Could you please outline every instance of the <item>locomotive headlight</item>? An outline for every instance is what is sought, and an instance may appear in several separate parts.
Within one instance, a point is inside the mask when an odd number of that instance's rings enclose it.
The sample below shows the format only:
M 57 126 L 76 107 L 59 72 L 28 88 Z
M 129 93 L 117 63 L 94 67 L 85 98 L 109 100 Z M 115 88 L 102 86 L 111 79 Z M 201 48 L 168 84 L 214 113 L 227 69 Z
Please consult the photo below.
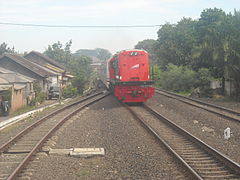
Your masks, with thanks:
M 122 77 L 122 76 L 119 77 L 121 81 Z
M 148 80 L 150 78 L 149 74 L 148 76 Z
M 116 75 L 116 79 L 119 79 L 119 77 L 120 76 Z

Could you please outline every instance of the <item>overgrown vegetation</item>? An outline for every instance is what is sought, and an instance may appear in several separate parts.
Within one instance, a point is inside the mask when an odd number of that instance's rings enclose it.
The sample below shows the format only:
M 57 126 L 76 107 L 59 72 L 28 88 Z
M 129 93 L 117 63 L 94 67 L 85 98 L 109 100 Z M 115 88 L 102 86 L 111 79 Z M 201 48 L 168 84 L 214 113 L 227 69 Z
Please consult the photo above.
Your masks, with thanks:
M 72 42 L 70 39 L 70 41 L 66 43 L 65 47 L 59 42 L 52 44 L 54 45 L 49 45 L 47 49 L 45 50 L 44 54 L 58 62 L 62 64 L 66 69 L 72 73 L 73 73 L 74 77 L 72 80 L 73 89 L 72 88 L 64 90 L 68 95 L 69 96 L 71 94 L 75 94 L 75 90 L 73 88 L 77 88 L 77 93 L 82 94 L 84 90 L 88 85 L 90 81 L 92 71 L 91 68 L 90 64 L 92 63 L 92 59 L 89 57 L 82 55 L 78 56 L 71 52 L 71 48 Z M 68 92 L 71 91 L 73 92 Z
M 157 86 L 161 87 L 164 89 L 176 92 L 188 92 L 198 87 L 203 90 L 208 85 L 209 85 L 210 81 L 212 78 L 208 69 L 204 68 L 199 69 L 198 71 L 194 71 L 190 68 L 186 66 L 177 66 L 170 63 L 171 64 L 168 64 L 165 71 L 161 70 L 157 65 L 154 69 L 154 78 L 159 77 L 159 78 L 155 80 L 158 82 Z
M 8 47 L 8 46 L 4 41 L 1 45 L 0 43 L 0 55 L 2 55 L 4 53 L 15 53 L 15 50 L 13 46 L 12 48 Z
M 81 49 L 76 51 L 75 55 L 78 56 L 82 56 L 82 55 L 90 57 L 95 57 L 102 61 L 105 61 L 110 58 L 112 54 L 107 50 L 105 49 L 99 48 L 95 48 L 97 49 Z
M 42 91 L 42 90 L 39 84 L 38 83 L 34 83 L 33 86 L 33 88 L 35 92 L 35 98 L 31 100 L 30 105 L 33 106 L 34 106 L 38 103 L 41 103 L 39 104 L 43 103 L 46 98 L 46 94 L 43 92 Z
M 63 98 L 69 98 L 77 96 L 78 93 L 77 88 L 73 87 L 73 85 L 69 85 L 67 86 L 64 88 L 63 88 L 62 92 Z
M 184 18 L 176 24 L 167 23 L 162 26 L 161 27 L 158 32 L 158 39 L 149 41 L 145 40 L 140 42 L 135 46 L 147 50 L 151 53 L 151 58 L 154 58 L 153 63 L 161 68 L 162 74 L 165 78 L 160 78 L 158 84 L 160 83 L 161 85 L 176 91 L 188 89 L 189 90 L 193 87 L 188 84 L 193 83 L 193 77 L 198 76 L 196 84 L 194 80 L 194 86 L 203 86 L 204 82 L 208 83 L 205 78 L 214 78 L 222 81 L 222 93 L 224 93 L 224 84 L 225 80 L 230 80 L 234 82 L 236 89 L 236 96 L 240 97 L 240 35 L 239 31 L 240 23 L 240 12 L 236 11 L 227 14 L 222 10 L 217 8 L 211 9 L 205 9 L 201 14 L 199 19 L 195 20 L 188 18 Z M 164 84 L 164 83 L 166 77 L 170 80 L 168 85 Z M 171 65 L 179 66 L 179 68 L 174 67 Z M 180 79 L 185 82 L 179 82 Z M 158 81 L 157 77 L 153 78 Z M 179 75 L 177 79 L 175 77 Z M 183 74 L 183 69 L 185 70 Z

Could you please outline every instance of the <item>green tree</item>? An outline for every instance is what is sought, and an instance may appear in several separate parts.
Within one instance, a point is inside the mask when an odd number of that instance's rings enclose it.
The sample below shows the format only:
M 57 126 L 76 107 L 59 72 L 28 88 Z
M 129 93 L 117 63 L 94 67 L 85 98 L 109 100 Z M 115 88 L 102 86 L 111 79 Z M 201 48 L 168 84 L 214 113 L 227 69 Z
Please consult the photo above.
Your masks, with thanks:
M 75 77 L 73 78 L 72 82 L 74 87 L 77 87 L 78 92 L 81 93 L 82 93 L 90 81 L 91 76 L 92 72 L 91 66 L 92 60 L 90 57 L 84 56 L 79 56 L 71 59 L 68 65 L 68 68 L 71 69 Z
M 48 46 L 44 53 L 51 58 L 63 64 L 67 69 L 73 73 L 74 77 L 72 81 L 73 86 L 76 87 L 79 93 L 82 93 L 90 81 L 90 79 L 92 71 L 90 64 L 92 63 L 92 59 L 86 56 L 76 56 L 71 52 L 71 48 L 72 42 L 70 39 L 70 41 L 66 43 L 65 47 L 59 42 L 53 44 Z
M 95 57 L 102 61 L 105 61 L 111 57 L 112 55 L 108 50 L 100 48 L 95 48 L 97 49 L 81 49 L 76 51 L 75 55 L 78 56 L 82 56 L 82 55 L 90 57 Z
M 227 27 L 229 28 L 228 31 L 228 40 L 224 47 L 225 55 L 224 59 L 226 63 L 226 75 L 228 79 L 233 81 L 236 91 L 236 95 L 240 100 L 240 35 L 239 31 L 240 23 L 240 11 L 235 11 L 234 14 L 229 13 L 227 21 L 228 22 Z
M 15 53 L 15 50 L 13 46 L 12 48 L 8 47 L 8 46 L 4 41 L 0 46 L 0 55 L 2 55 L 4 53 Z
M 176 92 L 185 92 L 193 90 L 193 89 L 198 87 L 203 90 L 204 89 L 206 89 L 206 84 L 207 86 L 208 84 L 207 89 L 209 88 L 209 84 L 212 77 L 208 69 L 204 68 L 199 69 L 197 72 L 193 70 L 187 66 L 177 66 L 172 64 L 168 64 L 167 67 L 166 71 L 160 71 L 159 81 L 157 81 L 157 85 L 158 83 L 162 88 Z
M 145 39 L 147 40 L 140 41 L 136 44 L 134 48 L 137 49 L 142 49 L 148 52 L 149 54 L 149 59 L 152 64 L 156 64 L 157 60 L 157 57 L 155 53 L 157 51 L 155 50 L 157 47 L 157 41 L 152 39 Z
M 175 92 L 188 91 L 192 89 L 193 89 L 194 86 L 195 76 L 196 75 L 194 71 L 189 68 L 182 66 L 177 66 L 172 64 L 168 64 L 167 67 L 166 71 L 162 72 L 160 78 L 160 86 L 165 89 L 168 90 L 174 91 Z
M 195 47 L 193 50 L 193 55 L 195 60 L 194 67 L 196 69 L 203 67 L 211 69 L 212 75 L 216 78 L 221 78 L 222 80 L 223 87 L 222 91 L 224 91 L 224 86 L 225 78 L 224 74 L 226 66 L 225 65 L 225 47 L 227 43 L 228 36 L 227 34 L 226 17 L 227 17 L 224 11 L 220 9 L 215 8 L 213 9 L 207 9 L 202 12 L 199 20 L 196 26 L 196 40 L 197 42 Z
M 158 32 L 158 42 L 157 46 L 156 53 L 158 57 L 159 63 L 163 69 L 166 69 L 166 66 L 170 63 L 180 66 L 181 65 L 191 65 L 192 63 L 192 56 L 191 51 L 193 46 L 195 42 L 194 34 L 195 30 L 196 22 L 190 18 L 183 18 L 182 20 L 175 25 L 171 24 L 166 24 L 161 27 Z
M 44 54 L 53 59 L 66 66 L 67 66 L 68 62 L 71 60 L 72 56 L 71 50 L 70 49 L 72 44 L 72 40 L 68 40 L 70 41 L 66 43 L 64 48 L 60 41 L 57 41 L 59 42 L 52 44 L 54 45 L 48 45 L 48 47 L 44 52 Z
M 109 51 L 105 49 L 98 48 L 96 49 L 97 53 L 97 56 L 96 57 L 101 60 L 104 61 L 105 61 L 111 57 L 112 55 Z

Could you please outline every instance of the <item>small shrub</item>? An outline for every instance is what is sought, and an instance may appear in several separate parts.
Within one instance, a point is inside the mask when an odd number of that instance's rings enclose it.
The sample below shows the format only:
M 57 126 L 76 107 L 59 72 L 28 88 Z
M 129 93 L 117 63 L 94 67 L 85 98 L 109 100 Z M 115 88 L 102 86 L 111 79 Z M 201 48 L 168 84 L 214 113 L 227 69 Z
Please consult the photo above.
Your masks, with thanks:
M 41 92 L 42 93 L 38 93 L 36 97 L 36 102 L 42 103 L 46 98 L 46 97 L 45 93 Z
M 166 71 L 161 72 L 160 80 L 159 82 L 161 87 L 165 89 L 170 90 L 175 92 L 188 91 L 193 88 L 194 83 L 195 79 L 195 72 L 189 68 L 182 66 L 178 66 L 171 64 L 169 64 Z
M 75 97 L 78 93 L 78 92 L 77 88 L 75 88 L 71 85 L 66 86 L 62 91 L 62 94 L 64 98 L 66 98 Z
M 203 93 L 203 89 L 207 94 L 211 93 L 207 91 L 209 91 L 209 87 L 210 81 L 212 78 L 208 69 L 204 69 L 204 68 L 198 70 L 197 72 L 186 66 L 177 66 L 172 64 L 168 64 L 167 67 L 166 71 L 160 71 L 159 75 L 159 79 L 156 84 L 163 88 L 164 89 L 176 92 L 188 92 L 190 93 L 193 89 L 198 88 L 200 88 Z

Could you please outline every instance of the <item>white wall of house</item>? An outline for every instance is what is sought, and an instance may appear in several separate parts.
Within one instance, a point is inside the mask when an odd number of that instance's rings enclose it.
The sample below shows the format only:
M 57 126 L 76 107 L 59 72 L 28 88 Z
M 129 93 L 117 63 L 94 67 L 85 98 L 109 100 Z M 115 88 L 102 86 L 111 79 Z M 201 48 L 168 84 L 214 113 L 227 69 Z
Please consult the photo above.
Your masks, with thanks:
M 48 88 L 53 85 L 59 85 L 60 80 L 59 82 L 59 76 L 55 75 L 57 76 L 52 76 L 47 78 L 47 80 L 49 84 L 48 83 Z
M 212 80 L 210 83 L 210 88 L 213 89 L 217 89 L 222 87 L 221 81 L 217 80 Z
M 233 82 L 231 81 L 225 81 L 225 91 L 228 96 L 230 96 L 235 92 L 235 88 Z
M 52 85 L 57 84 L 58 84 L 58 76 L 53 76 L 55 77 L 52 77 L 51 81 L 53 82 L 51 83 Z

